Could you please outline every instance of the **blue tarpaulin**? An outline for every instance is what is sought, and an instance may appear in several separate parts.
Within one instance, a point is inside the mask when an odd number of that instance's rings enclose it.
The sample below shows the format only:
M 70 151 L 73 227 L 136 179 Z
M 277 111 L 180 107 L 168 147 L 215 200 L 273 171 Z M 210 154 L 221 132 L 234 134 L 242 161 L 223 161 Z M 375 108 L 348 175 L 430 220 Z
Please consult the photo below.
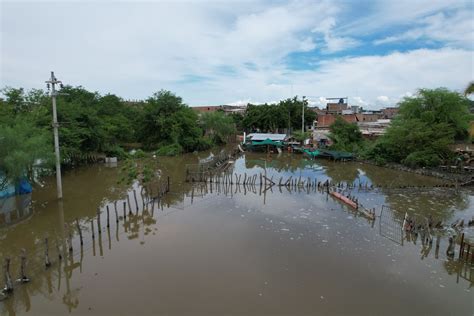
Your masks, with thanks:
M 4 198 L 16 195 L 27 194 L 32 192 L 32 187 L 30 183 L 25 179 L 21 179 L 19 184 L 15 187 L 15 186 L 11 184 L 7 184 L 7 186 L 1 190 L 0 191 L 0 198 Z

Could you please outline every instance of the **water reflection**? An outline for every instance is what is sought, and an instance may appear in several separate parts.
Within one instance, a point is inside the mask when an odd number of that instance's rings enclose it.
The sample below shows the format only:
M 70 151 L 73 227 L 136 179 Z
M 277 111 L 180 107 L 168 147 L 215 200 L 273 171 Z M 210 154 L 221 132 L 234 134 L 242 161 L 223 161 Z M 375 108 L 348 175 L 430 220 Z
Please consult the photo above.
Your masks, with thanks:
M 25 222 L 15 221 L 18 215 L 10 215 L 10 221 L 19 224 L 0 230 L 0 260 L 12 255 L 14 262 L 14 277 L 18 274 L 18 253 L 20 248 L 25 248 L 29 255 L 28 271 L 33 281 L 29 284 L 16 287 L 14 295 L 0 304 L 2 313 L 14 314 L 34 310 L 31 297 L 41 296 L 51 301 L 61 300 L 69 312 L 80 309 L 81 290 L 88 285 L 79 283 L 77 276 L 82 274 L 84 265 L 89 261 L 100 264 L 96 259 L 105 257 L 115 251 L 123 252 L 114 245 L 121 242 L 143 245 L 149 240 L 155 242 L 161 218 L 189 209 L 193 210 L 213 199 L 221 204 L 211 207 L 213 211 L 228 212 L 228 221 L 245 220 L 279 235 L 286 233 L 291 240 L 326 240 L 333 247 L 339 247 L 339 243 L 331 243 L 333 239 L 360 235 L 373 240 L 369 247 L 383 253 L 386 246 L 377 236 L 383 237 L 383 233 L 374 229 L 373 222 L 362 220 L 356 214 L 328 196 L 324 191 L 306 187 L 259 186 L 259 181 L 249 186 L 232 183 L 193 184 L 184 182 L 185 164 L 198 162 L 198 155 L 190 155 L 180 158 L 159 158 L 162 175 L 171 177 L 171 192 L 160 199 L 156 199 L 154 183 L 143 189 L 136 185 L 129 187 L 117 184 L 117 170 L 98 166 L 76 170 L 65 176 L 65 204 L 54 202 L 53 182 L 47 183 L 45 188 L 36 190 L 33 201 L 34 215 L 31 209 L 24 212 L 31 219 Z M 405 190 L 379 186 L 394 186 L 404 184 L 436 185 L 438 180 L 355 163 L 336 164 L 331 162 L 317 161 L 324 169 L 314 170 L 314 161 L 306 161 L 295 155 L 285 155 L 268 159 L 265 155 L 247 154 L 228 169 L 228 174 L 243 174 L 254 175 L 265 171 L 276 179 L 292 175 L 296 178 L 324 181 L 330 178 L 333 182 L 368 183 L 376 185 L 375 190 L 358 190 L 356 186 L 352 191 L 365 205 L 379 209 L 383 203 L 392 208 L 395 219 L 401 220 L 406 212 L 422 216 L 434 214 L 445 222 L 460 216 L 470 216 L 474 214 L 470 192 L 443 189 Z M 418 252 L 420 260 L 439 259 L 448 275 L 454 275 L 457 281 L 472 287 L 472 267 L 446 258 L 444 251 L 446 244 L 445 236 L 441 237 L 440 246 L 425 244 L 411 236 L 401 235 L 403 248 Z M 50 241 L 50 253 L 52 265 L 49 269 L 44 269 L 44 239 L 47 235 Z M 75 226 L 76 217 L 84 235 L 84 245 L 81 247 Z M 221 223 L 210 223 L 201 227 L 207 230 L 215 230 Z M 72 253 L 66 240 L 72 232 Z M 101 209 L 100 230 L 97 220 L 97 209 Z M 339 227 L 335 233 L 330 230 L 329 226 Z M 110 215 L 108 226 L 106 214 L 108 206 Z M 340 259 L 351 259 L 340 254 Z M 324 247 L 319 254 L 325 256 Z M 172 231 L 172 226 L 163 229 Z M 135 203 L 133 189 L 137 197 Z
M 33 211 L 31 205 L 32 194 L 30 192 L 29 194 L 25 194 L 13 196 L 5 198 L 0 198 L 0 228 L 6 226 L 13 225 L 26 219 L 32 215 Z

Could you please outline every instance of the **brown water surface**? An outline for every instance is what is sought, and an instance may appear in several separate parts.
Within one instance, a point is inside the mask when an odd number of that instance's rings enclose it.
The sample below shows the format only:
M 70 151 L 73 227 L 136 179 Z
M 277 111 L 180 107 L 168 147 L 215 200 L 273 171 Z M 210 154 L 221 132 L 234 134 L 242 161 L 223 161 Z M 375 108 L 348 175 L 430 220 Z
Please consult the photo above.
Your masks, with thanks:
M 43 187 L 34 189 L 31 209 L 21 208 L 29 201 L 10 200 L 3 206 L 0 224 L 0 260 L 11 256 L 13 278 L 19 275 L 19 252 L 24 247 L 28 255 L 27 273 L 32 282 L 16 285 L 13 294 L 0 303 L 0 315 L 229 315 L 474 315 L 473 266 L 457 262 L 458 246 L 454 260 L 446 257 L 447 237 L 456 232 L 449 229 L 440 232 L 440 247 L 422 244 L 419 239 L 408 241 L 399 229 L 405 212 L 421 220 L 430 215 L 447 224 L 474 216 L 474 195 L 472 191 L 433 187 L 442 184 L 440 180 L 359 163 L 336 163 L 325 161 L 309 161 L 298 155 L 266 156 L 257 154 L 247 154 L 238 159 L 229 171 L 233 173 L 252 175 L 266 172 L 277 184 L 280 177 L 351 183 L 356 187 L 349 192 L 368 208 L 375 208 L 379 216 L 384 205 L 384 214 L 371 223 L 322 192 L 312 189 L 261 188 L 232 185 L 203 185 L 184 182 L 186 164 L 195 164 L 204 154 L 159 159 L 163 177 L 170 176 L 172 190 L 160 201 L 142 201 L 139 187 L 118 184 L 119 170 L 101 164 L 65 172 L 63 181 L 64 202 L 56 203 L 54 179 L 47 179 Z M 49 237 L 51 268 L 44 268 L 44 239 Z M 75 221 L 77 217 L 84 236 L 84 246 L 80 246 Z M 72 236 L 73 252 L 69 254 L 64 237 Z M 101 210 L 101 234 L 97 233 L 97 209 Z M 128 193 L 131 204 L 130 210 L 122 207 Z M 134 201 L 133 189 L 137 191 L 138 211 Z M 110 213 L 110 227 L 107 227 L 107 205 Z M 91 225 L 93 220 L 95 234 L 92 240 Z M 466 229 L 466 236 L 472 236 L 472 230 Z M 116 223 L 115 202 L 119 219 Z M 59 260 L 57 245 L 63 257 Z M 409 185 L 417 188 L 400 188 Z

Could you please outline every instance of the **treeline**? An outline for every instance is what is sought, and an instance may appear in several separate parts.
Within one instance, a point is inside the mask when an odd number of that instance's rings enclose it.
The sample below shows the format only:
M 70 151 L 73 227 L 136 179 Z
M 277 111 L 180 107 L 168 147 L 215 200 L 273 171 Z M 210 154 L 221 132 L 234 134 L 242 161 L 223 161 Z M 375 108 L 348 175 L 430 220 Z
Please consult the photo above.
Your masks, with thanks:
M 266 104 L 258 105 L 248 104 L 246 112 L 239 125 L 242 129 L 248 132 L 257 131 L 265 132 L 292 131 L 301 131 L 302 125 L 302 113 L 304 108 L 304 122 L 305 126 L 312 126 L 317 114 L 309 108 L 307 100 L 303 97 L 301 100 L 296 97 L 283 100 L 275 104 Z
M 405 97 L 399 104 L 399 113 L 394 119 L 383 135 L 374 141 L 365 141 L 357 125 L 348 123 L 339 118 L 330 128 L 330 137 L 333 142 L 333 148 L 357 153 L 362 158 L 371 160 L 381 164 L 388 162 L 400 163 L 412 167 L 437 166 L 444 163 L 452 162 L 456 157 L 450 146 L 457 142 L 469 141 L 469 125 L 474 116 L 469 112 L 474 103 L 461 94 L 442 88 L 437 89 L 421 89 L 414 97 Z
M 235 126 L 233 118 L 225 115 L 221 112 L 207 113 L 200 116 L 183 102 L 181 98 L 168 91 L 159 91 L 144 101 L 137 103 L 130 103 L 113 94 L 101 95 L 96 92 L 91 92 L 81 87 L 65 86 L 57 97 L 57 110 L 62 164 L 69 165 L 83 163 L 94 157 L 105 155 L 124 157 L 128 148 L 137 147 L 163 155 L 171 155 L 210 148 L 211 146 L 225 143 L 235 136 Z M 39 164 L 48 165 L 52 160 L 53 147 L 51 98 L 46 91 L 34 89 L 29 91 L 13 88 L 5 88 L 1 91 L 5 98 L 0 99 L 0 168 L 0 179 L 18 179 L 26 173 L 33 178 L 33 166 Z

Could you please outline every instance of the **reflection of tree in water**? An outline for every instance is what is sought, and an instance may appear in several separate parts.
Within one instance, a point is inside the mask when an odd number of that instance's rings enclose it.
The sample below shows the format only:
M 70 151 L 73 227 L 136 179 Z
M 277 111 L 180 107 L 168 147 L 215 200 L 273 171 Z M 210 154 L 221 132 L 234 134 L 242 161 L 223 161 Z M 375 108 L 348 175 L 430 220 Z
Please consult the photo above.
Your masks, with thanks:
M 333 182 L 337 183 L 342 182 L 353 183 L 357 179 L 359 175 L 358 166 L 352 163 L 329 162 L 325 164 L 329 167 L 326 170 L 327 176 L 331 178 Z
M 405 212 L 412 216 L 423 218 L 431 215 L 435 221 L 442 221 L 446 224 L 450 224 L 455 220 L 454 215 L 454 211 L 461 212 L 467 210 L 469 205 L 469 197 L 465 192 L 444 188 L 414 189 L 382 189 L 382 192 L 385 196 L 385 204 L 389 205 L 396 213 L 398 218 L 403 219 Z
M 433 186 L 438 185 L 444 183 L 443 180 L 432 177 L 425 176 L 417 174 L 385 168 L 380 167 L 366 164 L 353 164 L 359 168 L 360 168 L 375 186 L 393 187 L 406 186 Z
M 450 275 L 456 274 L 457 278 L 456 282 L 458 283 L 463 281 L 463 280 L 468 282 L 469 284 L 469 288 L 472 288 L 474 285 L 474 272 L 471 266 L 471 265 L 465 263 L 460 261 L 454 260 L 446 260 L 443 262 L 443 266 L 447 273 Z
M 251 153 L 245 153 L 245 168 L 250 169 L 257 167 L 264 169 L 266 164 L 266 168 L 272 168 L 279 172 L 285 171 L 286 172 L 294 172 L 299 170 L 305 167 L 311 161 L 307 161 L 300 155 L 295 156 L 290 154 L 282 154 L 282 156 Z
M 16 285 L 13 294 L 8 297 L 0 306 L 0 314 L 14 315 L 20 311 L 28 312 L 32 309 L 31 297 L 41 295 L 52 300 L 57 292 L 61 291 L 61 281 L 65 280 L 66 286 L 62 299 L 63 303 L 67 306 L 69 312 L 78 307 L 79 303 L 78 297 L 80 288 L 71 289 L 70 281 L 74 270 L 80 267 L 80 262 L 75 262 L 71 255 L 68 254 L 63 261 L 56 262 L 48 269 L 44 271 L 44 266 L 41 258 L 32 257 L 29 261 L 27 267 L 27 274 L 30 278 L 31 282 L 21 285 Z M 14 271 L 12 276 L 16 276 Z M 57 283 L 56 287 L 52 284 Z
M 152 213 L 148 210 L 144 210 L 141 214 L 129 214 L 124 224 L 124 228 L 127 235 L 127 238 L 131 240 L 139 238 L 140 233 L 140 229 L 143 227 L 144 234 L 147 235 L 151 232 L 150 226 L 155 225 L 157 221 L 153 217 Z

